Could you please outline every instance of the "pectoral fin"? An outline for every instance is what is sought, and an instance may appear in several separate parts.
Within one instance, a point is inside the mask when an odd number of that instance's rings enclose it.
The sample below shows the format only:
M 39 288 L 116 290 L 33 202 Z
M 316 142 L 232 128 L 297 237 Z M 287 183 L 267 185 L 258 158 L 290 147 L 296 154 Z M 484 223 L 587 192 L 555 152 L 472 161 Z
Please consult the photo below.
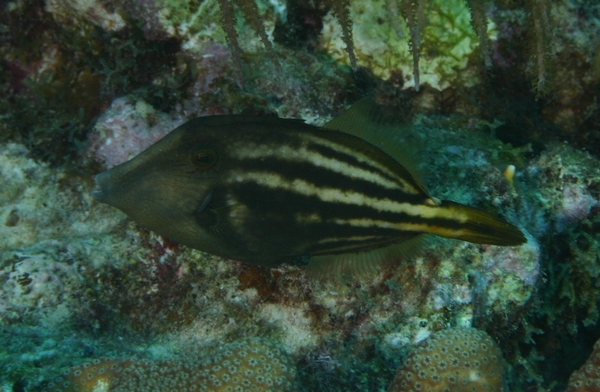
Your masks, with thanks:
M 195 214 L 197 223 L 216 238 L 223 244 L 229 247 L 235 248 L 239 250 L 247 248 L 245 242 L 239 232 L 239 229 L 234 226 L 235 220 L 231 217 L 235 217 L 239 215 L 236 211 L 244 207 L 240 205 L 236 205 L 213 208 L 211 204 L 213 192 L 211 192 L 201 203 L 197 209 Z
M 212 200 L 212 198 L 214 190 L 211 190 L 206 197 L 205 197 L 196 210 L 196 214 L 200 214 L 201 213 L 207 209 L 209 205 Z

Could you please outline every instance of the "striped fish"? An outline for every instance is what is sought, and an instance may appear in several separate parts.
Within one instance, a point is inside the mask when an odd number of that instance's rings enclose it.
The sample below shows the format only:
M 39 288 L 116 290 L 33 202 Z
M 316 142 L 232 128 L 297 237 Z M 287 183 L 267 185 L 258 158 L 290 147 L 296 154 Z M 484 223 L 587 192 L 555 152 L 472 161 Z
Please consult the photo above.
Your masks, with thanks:
M 227 258 L 270 266 L 303 256 L 313 256 L 308 267 L 315 275 L 360 273 L 386 264 L 411 251 L 427 233 L 477 243 L 512 246 L 524 243 L 526 239 L 519 229 L 486 212 L 449 201 L 441 201 L 429 195 L 401 161 L 402 147 L 390 141 L 391 135 L 384 122 L 376 119 L 374 103 L 366 98 L 322 128 L 306 124 L 301 120 L 249 115 L 214 116 L 197 118 L 179 127 L 135 158 L 96 176 L 93 197 L 120 209 L 144 226 L 175 241 L 200 250 Z

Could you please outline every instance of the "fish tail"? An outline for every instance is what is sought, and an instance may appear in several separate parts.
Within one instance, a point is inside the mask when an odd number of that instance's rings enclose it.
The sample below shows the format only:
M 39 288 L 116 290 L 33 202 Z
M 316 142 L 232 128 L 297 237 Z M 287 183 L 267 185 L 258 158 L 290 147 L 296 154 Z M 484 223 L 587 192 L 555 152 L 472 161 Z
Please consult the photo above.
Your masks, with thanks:
M 527 241 L 525 236 L 520 229 L 487 212 L 474 208 L 449 201 L 441 201 L 440 207 L 444 215 L 448 216 L 461 217 L 460 222 L 454 221 L 451 228 L 443 229 L 437 234 L 445 237 L 458 239 L 479 244 L 484 244 L 508 246 L 515 246 L 523 244 Z

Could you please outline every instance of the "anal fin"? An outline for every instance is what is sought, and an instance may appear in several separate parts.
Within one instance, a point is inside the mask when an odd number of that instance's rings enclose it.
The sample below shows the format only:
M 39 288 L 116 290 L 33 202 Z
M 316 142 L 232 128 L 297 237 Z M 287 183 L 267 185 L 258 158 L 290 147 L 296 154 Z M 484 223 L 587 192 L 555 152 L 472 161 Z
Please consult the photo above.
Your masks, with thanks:
M 397 263 L 399 259 L 410 259 L 420 252 L 429 242 L 430 235 L 420 234 L 410 239 L 383 247 L 360 252 L 326 255 L 313 256 L 309 262 L 307 269 L 308 276 L 312 279 L 324 280 L 333 279 L 341 280 L 346 278 L 361 277 L 369 277 L 374 276 L 382 271 L 391 264 Z

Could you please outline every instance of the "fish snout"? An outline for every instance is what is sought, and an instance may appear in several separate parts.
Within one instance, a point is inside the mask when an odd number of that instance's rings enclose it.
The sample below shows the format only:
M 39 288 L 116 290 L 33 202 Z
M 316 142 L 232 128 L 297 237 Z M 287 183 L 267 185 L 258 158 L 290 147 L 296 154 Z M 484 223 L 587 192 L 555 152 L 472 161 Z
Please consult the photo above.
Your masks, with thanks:
M 109 198 L 110 182 L 110 171 L 105 171 L 95 176 L 94 183 L 94 187 L 91 193 L 92 197 L 100 202 L 107 202 Z

